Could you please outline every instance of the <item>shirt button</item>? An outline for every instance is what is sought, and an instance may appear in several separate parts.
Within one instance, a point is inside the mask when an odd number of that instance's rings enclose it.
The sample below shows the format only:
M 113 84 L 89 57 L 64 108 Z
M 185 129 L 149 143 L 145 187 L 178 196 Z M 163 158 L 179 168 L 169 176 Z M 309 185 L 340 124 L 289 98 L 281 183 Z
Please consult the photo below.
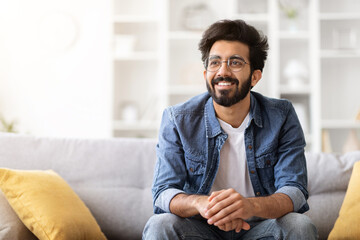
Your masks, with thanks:
M 192 168 L 189 169 L 191 173 L 192 172 L 195 170 Z
M 250 145 L 249 144 L 248 149 L 252 150 L 252 145 Z
M 261 193 L 260 192 L 256 192 L 256 195 L 259 196 L 260 196 Z
M 256 172 L 253 170 L 251 170 L 250 173 L 253 174 Z
M 268 165 L 270 165 L 271 161 L 269 160 L 267 160 L 266 163 Z

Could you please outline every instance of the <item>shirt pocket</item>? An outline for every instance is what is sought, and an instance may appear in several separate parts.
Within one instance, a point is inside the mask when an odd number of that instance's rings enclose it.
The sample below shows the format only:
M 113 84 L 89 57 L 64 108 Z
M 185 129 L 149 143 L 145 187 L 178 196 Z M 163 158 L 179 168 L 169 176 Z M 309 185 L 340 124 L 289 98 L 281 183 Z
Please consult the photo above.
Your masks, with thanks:
M 199 175 L 204 173 L 205 169 L 205 159 L 203 155 L 201 154 L 187 153 L 186 152 L 185 157 L 186 166 L 188 174 L 193 175 Z
M 205 172 L 206 163 L 205 158 L 202 154 L 186 153 L 185 156 L 186 167 L 187 173 L 188 178 L 187 179 L 185 188 L 190 188 L 188 189 L 192 192 L 196 192 L 196 190 L 200 187 L 203 176 Z
M 271 194 L 276 191 L 275 186 L 274 168 L 276 163 L 277 163 L 277 156 L 276 152 L 271 152 L 255 157 L 255 166 L 256 166 L 259 178 L 263 187 L 267 190 L 269 194 Z

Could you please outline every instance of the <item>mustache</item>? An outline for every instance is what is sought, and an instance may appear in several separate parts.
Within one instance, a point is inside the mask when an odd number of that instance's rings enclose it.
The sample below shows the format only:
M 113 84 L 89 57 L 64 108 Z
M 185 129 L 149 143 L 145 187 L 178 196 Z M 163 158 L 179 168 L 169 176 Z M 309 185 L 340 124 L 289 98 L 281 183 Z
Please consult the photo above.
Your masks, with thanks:
M 218 83 L 222 81 L 233 83 L 237 84 L 238 86 L 239 82 L 236 78 L 226 77 L 217 77 L 219 78 L 212 79 L 211 83 L 213 86 Z

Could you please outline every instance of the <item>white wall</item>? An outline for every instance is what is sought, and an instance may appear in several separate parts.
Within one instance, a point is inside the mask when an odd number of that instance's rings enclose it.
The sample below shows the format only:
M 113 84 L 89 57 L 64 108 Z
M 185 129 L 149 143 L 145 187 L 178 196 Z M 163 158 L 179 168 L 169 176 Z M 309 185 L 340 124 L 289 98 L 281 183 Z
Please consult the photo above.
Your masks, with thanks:
M 112 96 L 110 54 L 110 39 L 111 33 L 109 1 L 97 0 L 0 0 L 0 115 L 4 116 L 8 121 L 17 120 L 17 130 L 23 133 L 46 136 L 85 137 L 111 137 L 111 102 Z

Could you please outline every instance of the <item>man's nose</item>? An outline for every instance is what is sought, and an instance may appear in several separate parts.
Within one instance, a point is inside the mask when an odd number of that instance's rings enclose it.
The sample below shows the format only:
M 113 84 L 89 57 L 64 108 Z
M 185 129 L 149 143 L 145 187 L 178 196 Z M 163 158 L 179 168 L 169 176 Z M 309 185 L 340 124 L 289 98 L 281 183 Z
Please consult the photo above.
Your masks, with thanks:
M 230 76 L 231 74 L 231 72 L 228 66 L 228 65 L 227 61 L 222 61 L 220 68 L 217 72 L 217 76 Z

